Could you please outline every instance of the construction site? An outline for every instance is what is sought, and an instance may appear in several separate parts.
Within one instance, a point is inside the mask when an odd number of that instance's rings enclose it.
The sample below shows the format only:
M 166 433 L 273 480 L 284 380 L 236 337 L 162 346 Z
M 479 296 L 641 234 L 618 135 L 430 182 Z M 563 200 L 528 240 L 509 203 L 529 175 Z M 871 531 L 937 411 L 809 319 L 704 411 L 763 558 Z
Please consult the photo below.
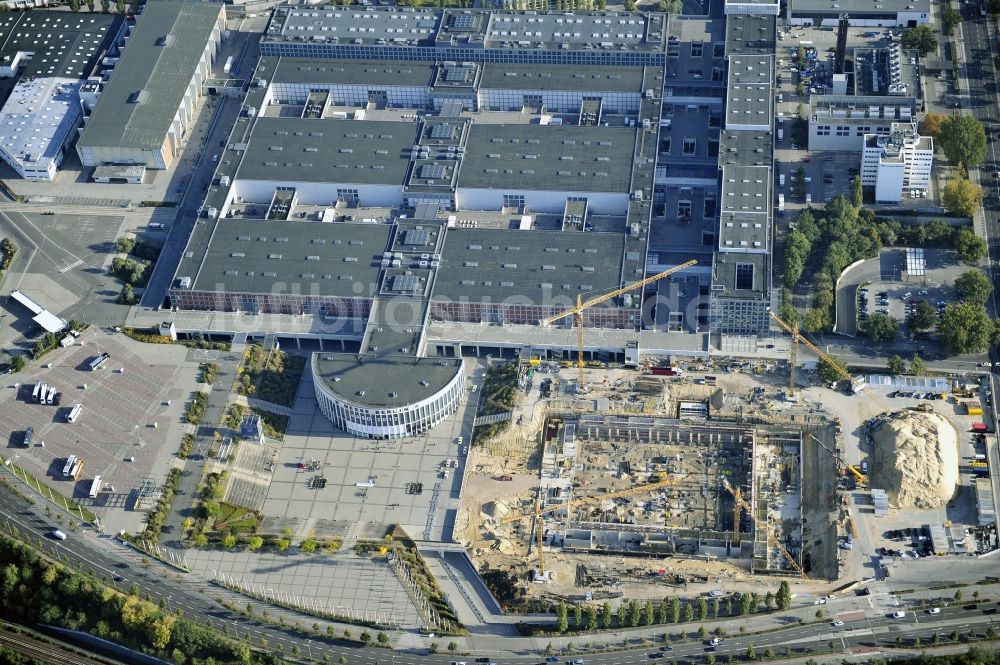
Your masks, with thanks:
M 524 396 L 513 428 L 476 446 L 470 459 L 472 473 L 455 531 L 482 569 L 505 569 L 530 579 L 529 593 L 539 596 L 572 596 L 584 590 L 592 597 L 613 597 L 623 591 L 632 596 L 662 596 L 666 587 L 687 588 L 690 583 L 712 584 L 723 580 L 753 582 L 756 576 L 782 575 L 827 580 L 837 577 L 837 459 L 813 441 L 836 446 L 836 424 L 805 408 L 787 408 L 763 397 L 788 381 L 787 364 L 774 362 L 706 366 L 690 365 L 687 373 L 676 368 L 587 368 L 585 396 L 577 393 L 581 373 L 575 368 L 529 361 L 521 366 L 519 386 Z

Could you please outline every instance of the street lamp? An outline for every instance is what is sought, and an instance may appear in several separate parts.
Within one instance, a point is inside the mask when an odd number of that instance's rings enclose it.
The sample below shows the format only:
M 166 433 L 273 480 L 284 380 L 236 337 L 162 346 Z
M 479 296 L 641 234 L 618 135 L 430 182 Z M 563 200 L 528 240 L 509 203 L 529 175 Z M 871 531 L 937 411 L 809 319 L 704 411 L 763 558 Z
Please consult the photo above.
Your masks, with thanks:
M 307 647 L 310 661 L 311 660 L 312 660 L 311 648 L 311 644 L 312 640 L 310 639 L 308 640 L 307 641 Z

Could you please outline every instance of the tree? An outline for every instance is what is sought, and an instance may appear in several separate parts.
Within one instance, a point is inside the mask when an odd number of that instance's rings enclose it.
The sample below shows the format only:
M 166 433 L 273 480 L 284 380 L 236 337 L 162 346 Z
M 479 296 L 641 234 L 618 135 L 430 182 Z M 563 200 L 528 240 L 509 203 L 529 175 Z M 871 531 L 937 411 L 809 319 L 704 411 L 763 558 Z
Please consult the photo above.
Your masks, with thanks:
M 901 45 L 906 49 L 917 49 L 922 57 L 926 56 L 937 48 L 937 39 L 930 27 L 927 25 L 920 25 L 915 27 L 906 29 L 901 38 Z
M 815 613 L 815 617 L 819 620 L 823 620 L 825 617 L 825 611 L 821 608 L 822 609 L 818 609 Z
M 942 25 L 946 34 L 951 34 L 956 27 L 962 22 L 962 15 L 957 11 L 949 7 L 945 7 L 941 13 L 941 17 Z
M 751 601 L 750 594 L 746 593 L 741 593 L 739 601 L 739 616 L 745 616 L 749 614 L 751 610 Z
M 954 354 L 980 353 L 986 351 L 989 347 L 994 330 L 994 326 L 988 314 L 983 306 L 972 302 L 961 302 L 948 305 L 941 317 L 938 328 L 947 349 Z
M 782 581 L 779 585 L 778 591 L 776 597 L 777 606 L 779 610 L 786 611 L 791 607 L 791 592 L 789 583 L 786 581 Z
M 706 657 L 706 665 L 716 665 L 716 657 L 714 653 L 709 653 Z
M 568 630 L 568 612 L 566 603 L 561 601 L 557 608 L 557 617 L 556 626 L 558 631 L 562 633 Z
M 919 354 L 915 354 L 911 361 L 908 374 L 916 376 L 924 375 L 925 371 L 925 364 Z
M 95 10 L 95 0 L 86 0 L 87 7 L 90 12 L 94 12 Z
M 624 0 L 624 10 L 631 12 L 637 11 L 637 7 L 636 0 Z
M 905 362 L 898 354 L 894 354 L 887 359 L 887 369 L 890 374 L 894 376 L 906 373 L 905 372 Z
M 11 364 L 11 368 L 14 373 L 20 372 L 24 369 L 26 365 L 26 361 L 22 355 L 17 355 L 12 358 Z
M 703 626 L 699 626 L 697 633 L 699 638 L 703 639 L 704 638 L 705 638 L 708 633 L 707 629 Z
M 626 618 L 627 608 L 626 603 L 622 602 L 618 607 L 616 612 L 617 616 L 618 626 L 620 627 L 624 627 Z
M 308 554 L 312 554 L 318 549 L 318 543 L 315 539 L 309 538 L 302 541 L 299 546 L 299 550 L 304 553 Z
M 719 597 L 714 597 L 711 608 L 711 618 L 718 618 L 720 611 L 720 605 L 721 605 Z
M 587 629 L 592 631 L 597 629 L 598 625 L 598 611 L 596 605 L 590 605 L 587 609 Z
M 69 7 L 72 12 L 79 12 L 80 8 L 80 0 L 69 0 Z
M 910 318 L 910 328 L 917 330 L 926 330 L 935 326 L 937 322 L 937 313 L 933 305 L 926 301 L 921 301 L 917 306 Z
M 883 313 L 876 312 L 871 315 L 864 327 L 866 333 L 874 342 L 881 342 L 893 339 L 896 333 L 896 324 L 895 320 Z
M 956 234 L 955 247 L 960 259 L 968 263 L 975 263 L 981 260 L 986 254 L 986 242 L 969 229 L 963 228 Z
M 115 243 L 116 249 L 119 253 L 127 254 L 131 253 L 135 245 L 136 239 L 124 236 L 116 239 Z
M 940 131 L 942 123 L 946 117 L 939 114 L 933 113 L 928 113 L 919 124 L 919 130 L 921 135 L 930 136 L 936 139 Z
M 820 332 L 829 325 L 829 313 L 825 308 L 813 307 L 808 310 L 803 318 L 801 327 L 808 332 L 815 333 Z
M 101 11 L 104 13 L 110 13 L 111 0 L 101 0 Z
M 132 284 L 126 282 L 119 297 L 119 303 L 127 305 L 133 304 L 135 297 L 134 290 Z
M 376 639 L 379 644 L 386 644 L 389 642 L 389 638 L 387 634 L 381 631 L 379 631 L 376 636 Z
M 611 607 L 609 603 L 605 602 L 602 609 L 602 623 L 603 627 L 607 629 L 612 627 L 612 616 L 613 616 Z
M 222 542 L 224 548 L 229 549 L 233 549 L 236 545 L 236 540 L 235 536 L 231 533 L 225 535 Z
M 583 618 L 583 606 L 578 604 L 574 605 L 574 627 L 576 630 L 580 630 L 582 626 Z
M 964 273 L 955 280 L 954 287 L 960 298 L 967 302 L 980 305 L 985 305 L 988 301 L 993 289 L 990 279 L 982 272 L 978 270 L 972 270 Z
M 817 373 L 820 379 L 825 382 L 833 382 L 840 381 L 847 372 L 847 366 L 841 361 L 829 355 L 828 358 L 823 358 L 818 361 L 817 366 Z
M 946 118 L 941 124 L 936 143 L 951 163 L 966 169 L 978 166 L 985 160 L 987 147 L 985 130 L 981 122 L 969 115 L 953 115 Z
M 670 615 L 672 623 L 679 623 L 681 616 L 681 611 L 680 602 L 678 597 L 675 596 L 670 599 Z
M 753 643 L 750 643 L 748 647 L 746 652 L 746 656 L 747 660 L 756 660 L 757 656 Z
M 856 208 L 860 208 L 863 203 L 863 188 L 860 175 L 853 178 L 852 189 L 852 203 Z
M 673 14 L 681 14 L 683 7 L 682 0 L 659 0 L 657 4 L 657 11 Z
M 116 0 L 116 12 L 120 14 L 125 14 L 127 7 L 127 3 L 123 0 Z
M 450 641 L 447 646 L 447 648 L 450 652 L 454 652 L 457 650 L 458 646 L 456 642 L 454 641 Z
M 946 184 L 942 193 L 942 204 L 950 213 L 967 217 L 972 217 L 981 204 L 984 194 L 982 188 L 977 184 L 965 178 L 958 178 L 950 181 Z
M 645 604 L 644 613 L 644 617 L 645 625 L 653 625 L 655 620 L 654 607 L 651 599 L 647 599 Z
M 769 590 L 765 595 L 764 599 L 765 609 L 770 610 L 774 608 L 775 602 L 775 594 Z
M 685 622 L 691 622 L 694 618 L 694 610 L 693 603 L 689 600 L 684 603 L 684 618 Z
M 699 599 L 697 613 L 699 620 L 707 618 L 708 614 L 708 604 L 706 598 L 703 597 Z

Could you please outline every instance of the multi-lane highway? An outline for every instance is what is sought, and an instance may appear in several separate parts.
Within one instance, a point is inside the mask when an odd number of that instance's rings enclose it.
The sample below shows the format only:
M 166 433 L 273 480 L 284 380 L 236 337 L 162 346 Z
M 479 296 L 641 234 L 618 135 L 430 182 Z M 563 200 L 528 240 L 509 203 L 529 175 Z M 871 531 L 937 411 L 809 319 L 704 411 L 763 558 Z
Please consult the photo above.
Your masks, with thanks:
M 109 539 L 76 532 L 66 541 L 54 541 L 47 536 L 56 526 L 41 510 L 28 505 L 5 487 L 0 486 L 0 524 L 16 527 L 20 536 L 72 565 L 79 566 L 123 591 L 135 584 L 139 592 L 176 610 L 182 609 L 186 618 L 202 622 L 208 620 L 252 644 L 265 644 L 289 652 L 296 646 L 320 659 L 326 654 L 335 659 L 344 656 L 351 663 L 370 665 L 387 660 L 386 650 L 333 640 L 285 628 L 269 625 L 227 610 L 202 591 L 213 589 L 207 583 L 187 582 L 160 575 L 135 563 L 135 556 L 128 556 L 122 546 Z M 993 601 L 979 603 L 977 607 L 945 607 L 937 616 L 910 610 L 904 619 L 891 619 L 887 608 L 873 602 L 871 611 L 858 612 L 854 603 L 839 610 L 833 604 L 826 606 L 832 617 L 842 610 L 843 626 L 825 622 L 799 624 L 795 616 L 788 617 L 788 627 L 757 635 L 731 636 L 715 648 L 716 657 L 745 654 L 751 642 L 761 655 L 769 648 L 780 654 L 788 647 L 798 654 L 811 647 L 822 650 L 830 642 L 844 652 L 857 648 L 893 647 L 898 635 L 908 641 L 918 637 L 927 645 L 935 632 L 944 638 L 954 629 L 963 635 L 976 626 L 982 632 L 984 625 L 995 618 Z M 525 664 L 545 660 L 536 643 L 524 638 L 481 637 L 469 638 L 468 644 L 478 655 L 489 656 L 493 662 Z M 663 660 L 707 655 L 708 646 L 698 639 L 674 642 L 672 650 L 661 652 L 658 646 L 582 656 L 591 665 L 624 665 L 651 661 L 650 654 L 663 654 Z M 455 656 L 428 653 L 424 648 L 391 651 L 395 665 L 443 665 L 455 661 Z M 813 607 L 799 609 L 804 618 L 811 618 Z M 665 626 L 675 641 L 679 636 L 673 626 Z M 601 640 L 599 633 L 591 639 Z

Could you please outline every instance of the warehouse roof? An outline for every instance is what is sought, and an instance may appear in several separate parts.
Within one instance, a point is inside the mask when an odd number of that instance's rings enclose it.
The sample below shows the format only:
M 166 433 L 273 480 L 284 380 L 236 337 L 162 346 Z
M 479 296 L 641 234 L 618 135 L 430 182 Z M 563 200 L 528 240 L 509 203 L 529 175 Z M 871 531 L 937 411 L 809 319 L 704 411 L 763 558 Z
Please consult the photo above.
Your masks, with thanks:
M 294 182 L 316 182 L 403 185 L 418 127 L 415 123 L 356 120 L 259 117 L 256 122 L 250 141 L 237 173 L 236 179 Z
M 773 158 L 773 138 L 771 132 L 760 130 L 742 130 L 738 131 L 724 130 L 720 132 L 719 161 L 720 166 L 732 165 L 749 166 L 771 166 Z
M 381 61 L 351 60 L 341 59 L 333 60 L 310 58 L 296 58 L 282 57 L 279 61 L 272 81 L 279 83 L 293 83 L 315 84 L 328 83 L 403 86 L 430 86 L 434 78 L 436 68 L 433 64 L 424 62 L 387 60 Z
M 315 41 L 341 41 L 345 43 L 430 42 L 435 38 L 440 18 L 440 12 L 432 10 L 419 10 L 396 8 L 392 10 L 368 8 L 354 9 L 337 6 L 324 7 L 310 6 L 277 9 L 268 32 L 269 36 L 282 36 L 289 39 L 297 38 Z
M 459 187 L 476 188 L 611 192 L 629 192 L 631 168 L 636 140 L 636 129 L 620 127 L 529 125 L 497 125 L 473 124 L 470 130 L 459 178 Z
M 647 48 L 660 49 L 665 42 L 667 19 L 665 14 L 612 13 L 607 11 L 584 13 L 494 12 L 490 14 L 489 24 L 486 31 L 486 46 L 499 47 L 510 44 L 523 47 L 555 47 L 578 48 L 588 45 L 597 49 Z
M 75 132 L 80 120 L 78 88 L 81 82 L 77 79 L 53 77 L 31 79 L 24 79 L 18 82 L 0 111 L 0 143 L 5 153 L 18 162 L 23 168 L 38 164 L 48 164 L 57 158 L 71 132 Z
M 97 62 L 97 58 L 106 47 L 111 35 L 115 33 L 121 17 L 109 14 L 91 13 L 70 13 L 61 11 L 36 10 L 29 12 L 12 12 L 0 14 L 0 66 L 12 66 L 19 52 L 34 54 L 31 58 L 24 61 L 26 67 L 20 72 L 20 76 L 84 78 L 91 74 Z
M 284 284 L 288 291 L 299 287 L 301 293 L 322 296 L 369 297 L 374 295 L 382 254 L 385 250 L 391 228 L 387 225 L 253 220 L 219 219 L 214 233 L 201 261 L 196 275 L 192 275 L 192 290 L 240 293 L 274 293 L 277 284 Z
M 644 67 L 614 67 L 554 65 L 543 66 L 520 64 L 485 63 L 480 88 L 530 90 L 566 90 L 596 92 L 642 92 Z
M 743 54 L 757 54 L 774 55 L 776 40 L 776 22 L 774 16 L 741 14 L 738 18 L 734 17 L 726 21 L 726 55 Z
M 754 254 L 734 252 L 716 252 L 713 264 L 713 292 L 720 298 L 746 298 L 758 300 L 767 296 L 770 279 L 770 255 L 763 253 Z M 715 288 L 721 286 L 721 291 Z
M 344 401 L 367 407 L 400 407 L 418 402 L 436 394 L 449 384 L 462 369 L 462 359 L 430 358 L 417 358 L 400 355 L 383 357 L 367 355 L 314 353 L 312 361 L 313 373 L 316 380 L 322 381 L 324 387 Z
M 152 148 L 157 149 L 161 147 L 187 88 L 200 64 L 210 38 L 224 10 L 215 4 L 158 0 L 146 4 L 121 58 L 118 63 L 79 139 L 81 146 Z
M 547 231 L 514 231 L 507 229 L 450 229 L 447 233 L 432 298 L 436 300 L 500 301 L 514 297 L 523 298 L 525 303 L 542 304 L 558 301 L 572 302 L 578 293 L 599 293 L 619 288 L 624 244 L 624 234 Z

